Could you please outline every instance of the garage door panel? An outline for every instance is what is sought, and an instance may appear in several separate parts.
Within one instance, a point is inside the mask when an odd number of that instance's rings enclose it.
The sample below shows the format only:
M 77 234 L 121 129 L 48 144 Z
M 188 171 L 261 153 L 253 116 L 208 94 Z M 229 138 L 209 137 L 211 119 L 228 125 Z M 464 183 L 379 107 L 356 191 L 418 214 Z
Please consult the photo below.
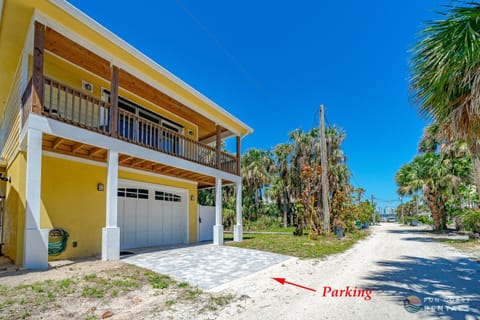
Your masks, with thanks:
M 169 188 L 162 188 L 162 186 L 155 186 L 147 187 L 142 184 L 134 187 L 134 183 L 128 186 L 119 188 L 119 199 L 118 203 L 119 217 L 119 222 L 121 237 L 121 249 L 169 244 L 182 243 L 186 240 L 187 230 L 187 192 L 183 191 L 169 191 Z M 123 191 L 125 197 L 120 197 Z
M 136 199 L 126 197 L 124 203 L 124 220 L 123 218 L 124 224 L 124 232 L 123 232 L 125 239 L 125 247 L 131 247 L 131 244 L 135 243 L 136 221 Z
M 155 200 L 150 199 L 149 201 L 150 209 L 148 217 L 149 223 L 147 228 L 148 232 L 148 241 L 149 245 L 160 244 L 164 242 L 162 236 L 163 230 L 159 229 L 163 224 L 163 219 L 162 212 Z
M 135 230 L 136 239 L 135 246 L 148 246 L 148 232 L 147 234 L 148 226 L 148 211 L 149 209 L 148 200 L 142 199 L 137 199 L 136 218 L 136 232 Z

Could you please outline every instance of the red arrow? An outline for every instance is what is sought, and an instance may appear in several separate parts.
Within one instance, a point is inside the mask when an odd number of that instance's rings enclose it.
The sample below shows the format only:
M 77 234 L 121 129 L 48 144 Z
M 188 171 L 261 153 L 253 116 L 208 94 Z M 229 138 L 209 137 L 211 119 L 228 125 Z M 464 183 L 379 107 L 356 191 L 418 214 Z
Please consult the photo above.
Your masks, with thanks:
M 285 280 L 285 278 L 271 278 L 274 280 L 278 282 L 283 285 L 286 283 L 291 285 L 295 286 L 308 290 L 315 292 L 316 292 L 316 290 L 311 288 L 306 287 L 301 285 L 290 282 Z

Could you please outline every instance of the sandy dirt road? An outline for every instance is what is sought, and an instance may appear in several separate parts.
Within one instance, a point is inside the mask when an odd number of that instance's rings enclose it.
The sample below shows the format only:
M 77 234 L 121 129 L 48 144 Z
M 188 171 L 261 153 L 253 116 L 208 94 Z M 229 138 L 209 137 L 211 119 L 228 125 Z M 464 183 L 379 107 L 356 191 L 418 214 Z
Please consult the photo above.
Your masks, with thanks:
M 423 232 L 421 228 L 408 227 L 385 223 L 374 227 L 371 235 L 343 254 L 332 256 L 324 260 L 301 260 L 293 259 L 230 284 L 221 290 L 251 297 L 240 306 L 236 305 L 226 309 L 219 315 L 218 319 L 415 319 L 480 319 L 480 264 L 454 249 L 434 240 L 431 234 Z M 404 300 L 410 296 L 417 296 L 423 305 L 418 312 L 412 313 L 405 309 Z M 271 278 L 278 277 L 318 290 L 314 292 L 288 285 L 282 285 Z M 372 290 L 369 301 L 365 291 L 362 297 L 354 296 L 360 294 L 359 289 Z M 411 305 L 410 310 L 415 309 L 415 305 Z

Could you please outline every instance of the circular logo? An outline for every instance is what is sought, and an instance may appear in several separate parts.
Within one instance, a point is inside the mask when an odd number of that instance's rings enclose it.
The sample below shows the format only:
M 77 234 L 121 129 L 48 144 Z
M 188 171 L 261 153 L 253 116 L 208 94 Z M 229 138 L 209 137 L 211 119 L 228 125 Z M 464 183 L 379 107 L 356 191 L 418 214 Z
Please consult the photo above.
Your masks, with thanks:
M 407 311 L 411 313 L 415 313 L 421 310 L 422 306 L 422 303 L 420 298 L 412 295 L 413 296 L 409 296 L 403 301 L 404 303 L 404 307 Z

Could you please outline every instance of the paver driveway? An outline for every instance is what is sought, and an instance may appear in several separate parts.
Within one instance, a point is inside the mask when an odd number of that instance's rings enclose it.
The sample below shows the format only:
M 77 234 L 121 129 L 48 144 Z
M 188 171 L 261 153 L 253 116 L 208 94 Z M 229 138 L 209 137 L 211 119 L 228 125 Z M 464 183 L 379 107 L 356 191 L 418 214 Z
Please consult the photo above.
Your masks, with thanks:
M 174 247 L 162 247 L 132 250 L 136 254 L 121 258 L 125 262 L 155 271 L 162 274 L 166 274 L 171 276 L 178 281 L 185 281 L 193 285 L 198 285 L 201 289 L 209 290 L 232 281 L 246 276 L 292 258 L 293 257 L 283 255 L 248 249 L 224 246 L 216 246 L 212 244 L 198 244 L 198 245 Z

